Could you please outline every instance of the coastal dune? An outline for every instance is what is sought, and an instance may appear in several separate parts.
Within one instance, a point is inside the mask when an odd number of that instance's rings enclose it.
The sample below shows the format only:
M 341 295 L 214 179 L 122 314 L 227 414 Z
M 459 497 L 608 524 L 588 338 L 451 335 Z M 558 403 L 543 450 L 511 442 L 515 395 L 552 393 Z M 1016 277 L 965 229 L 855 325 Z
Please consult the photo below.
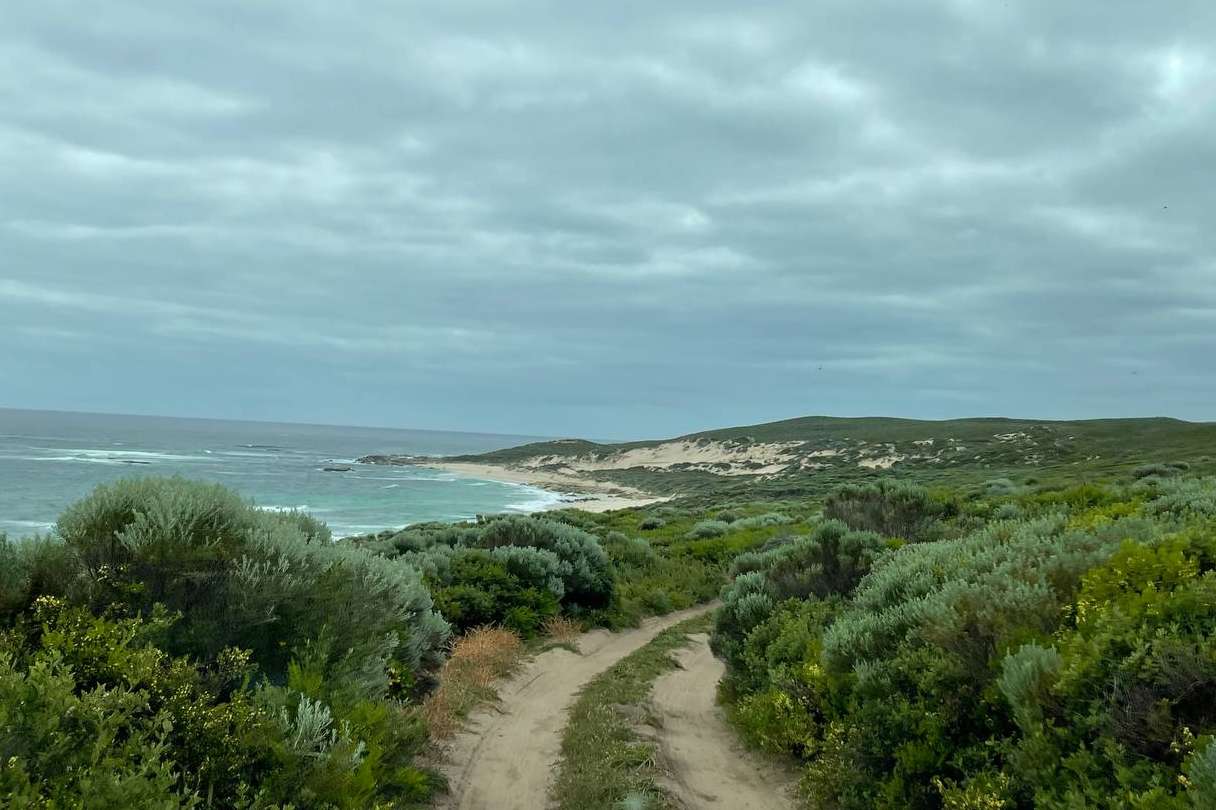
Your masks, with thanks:
M 601 512 L 647 505 L 666 501 L 671 498 L 652 495 L 633 488 L 608 482 L 601 482 L 575 475 L 554 471 L 483 463 L 429 460 L 417 465 L 472 478 L 533 486 L 559 493 L 566 497 L 545 507 L 551 509 L 572 507 L 591 512 Z

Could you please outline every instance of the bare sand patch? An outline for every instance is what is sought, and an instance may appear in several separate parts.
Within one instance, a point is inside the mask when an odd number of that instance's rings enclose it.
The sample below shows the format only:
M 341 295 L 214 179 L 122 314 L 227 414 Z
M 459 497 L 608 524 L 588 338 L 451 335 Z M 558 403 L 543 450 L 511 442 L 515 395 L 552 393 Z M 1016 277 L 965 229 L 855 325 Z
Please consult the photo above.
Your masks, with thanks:
M 474 714 L 465 730 L 455 736 L 445 752 L 443 769 L 449 780 L 451 792 L 439 806 L 451 810 L 539 810 L 547 806 L 549 785 L 560 755 L 561 734 L 579 690 L 601 672 L 654 639 L 662 630 L 712 609 L 709 605 L 646 620 L 636 629 L 615 634 L 601 629 L 582 635 L 578 640 L 579 655 L 559 647 L 542 653 L 523 666 L 518 673 L 500 687 L 498 703 Z
M 669 773 L 667 788 L 687 808 L 694 810 L 790 810 L 793 806 L 790 796 L 794 780 L 790 774 L 747 751 L 727 724 L 720 708 L 716 703 L 716 686 L 725 671 L 723 663 L 714 657 L 709 648 L 707 633 L 690 635 L 692 644 L 674 653 L 680 668 L 663 675 L 655 682 L 651 699 L 663 764 Z

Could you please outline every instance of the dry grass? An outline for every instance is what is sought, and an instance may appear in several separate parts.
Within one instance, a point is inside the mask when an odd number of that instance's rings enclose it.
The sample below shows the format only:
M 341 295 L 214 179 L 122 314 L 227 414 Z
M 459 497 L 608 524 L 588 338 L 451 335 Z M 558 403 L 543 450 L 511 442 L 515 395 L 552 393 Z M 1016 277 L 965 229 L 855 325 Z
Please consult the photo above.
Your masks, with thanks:
M 479 702 L 492 698 L 494 694 L 492 684 L 510 672 L 518 662 L 523 649 L 520 637 L 512 631 L 494 627 L 484 627 L 472 630 L 454 642 L 448 659 L 440 672 L 438 688 L 426 699 L 422 707 L 422 714 L 432 737 L 437 740 L 449 737 L 459 728 L 460 720 Z
M 553 642 L 559 644 L 573 644 L 583 632 L 583 628 L 580 622 L 571 618 L 563 616 L 551 616 L 544 622 L 542 630 L 545 636 Z

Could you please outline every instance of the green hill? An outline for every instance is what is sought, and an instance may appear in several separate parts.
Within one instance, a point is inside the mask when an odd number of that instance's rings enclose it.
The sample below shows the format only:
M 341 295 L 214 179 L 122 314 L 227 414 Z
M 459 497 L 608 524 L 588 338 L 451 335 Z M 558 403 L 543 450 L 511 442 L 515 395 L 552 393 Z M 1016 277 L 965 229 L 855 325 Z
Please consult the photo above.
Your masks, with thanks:
M 704 431 L 670 439 L 601 444 L 575 438 L 541 442 L 453 460 L 573 472 L 589 478 L 612 481 L 662 493 L 749 492 L 792 495 L 849 480 L 882 474 L 913 478 L 924 482 L 982 480 L 1004 477 L 1051 479 L 1119 476 L 1142 464 L 1174 462 L 1203 470 L 1216 468 L 1216 423 L 1196 423 L 1168 418 L 1103 419 L 1063 421 L 1003 418 L 975 418 L 935 421 L 877 417 L 848 418 L 813 416 L 760 424 Z

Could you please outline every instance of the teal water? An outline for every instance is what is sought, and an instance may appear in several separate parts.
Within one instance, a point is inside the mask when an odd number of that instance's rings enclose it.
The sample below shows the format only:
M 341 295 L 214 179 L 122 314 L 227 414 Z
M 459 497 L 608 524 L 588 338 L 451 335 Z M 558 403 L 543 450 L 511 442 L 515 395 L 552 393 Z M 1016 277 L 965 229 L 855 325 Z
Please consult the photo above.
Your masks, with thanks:
M 557 495 L 527 486 L 470 479 L 426 469 L 356 465 L 354 458 L 373 453 L 448 455 L 481 452 L 538 440 L 534 437 L 464 433 L 11 410 L 0 409 L 0 532 L 21 536 L 49 530 L 65 506 L 89 493 L 96 485 L 126 477 L 172 474 L 223 483 L 264 508 L 304 510 L 327 522 L 337 537 L 432 520 L 455 521 L 490 513 L 535 511 L 560 499 Z M 351 472 L 327 472 L 321 468 L 334 463 L 353 466 Z

